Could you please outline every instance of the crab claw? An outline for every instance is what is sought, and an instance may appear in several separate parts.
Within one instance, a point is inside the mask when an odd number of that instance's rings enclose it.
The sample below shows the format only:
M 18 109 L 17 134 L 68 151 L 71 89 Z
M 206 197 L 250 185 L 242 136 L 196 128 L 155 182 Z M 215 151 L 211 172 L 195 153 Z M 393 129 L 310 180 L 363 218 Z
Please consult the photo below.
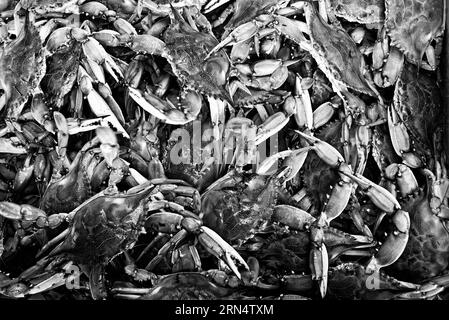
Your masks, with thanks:
M 326 142 L 298 130 L 294 130 L 304 138 L 313 143 L 315 153 L 317 154 L 320 159 L 333 168 L 338 168 L 344 161 L 344 159 L 340 152 L 331 145 Z
M 99 127 L 106 126 L 108 125 L 107 121 L 105 121 L 105 117 L 98 117 L 100 118 L 86 119 L 81 119 L 67 118 L 68 130 L 69 135 L 72 135 L 84 132 L 86 132 L 94 130 Z
M 316 220 L 312 215 L 305 211 L 296 207 L 288 205 L 277 205 L 274 210 L 272 217 L 273 220 L 281 223 L 288 226 L 292 229 L 297 230 L 303 231 L 308 229 L 311 224 Z
M 63 272 L 59 272 L 49 277 L 48 278 L 46 274 L 44 280 L 40 282 L 39 282 L 28 290 L 25 294 L 26 295 L 32 295 L 44 292 L 45 291 L 51 290 L 61 286 L 65 285 L 67 281 L 67 275 Z
M 241 25 L 236 28 L 222 41 L 212 49 L 205 59 L 206 60 L 213 54 L 217 52 L 223 48 L 227 46 L 237 44 L 250 39 L 258 33 L 258 32 L 267 22 L 256 20 L 254 20 Z
M 449 286 L 449 274 L 444 274 L 430 279 L 425 283 L 420 286 L 415 290 L 410 292 L 405 292 L 394 297 L 397 299 L 411 299 L 415 300 L 420 299 L 431 299 L 444 290 Z
M 294 20 L 284 17 L 280 15 L 275 15 L 275 22 L 274 27 L 279 33 L 286 35 L 290 39 L 299 45 L 302 49 L 307 51 L 311 51 L 311 43 L 304 37 L 303 33 L 307 34 L 311 33 L 306 23 L 300 21 Z
M 370 261 L 365 270 L 369 273 L 373 273 L 379 270 L 380 268 L 388 266 L 394 263 L 402 254 L 407 244 L 409 236 L 410 220 L 408 212 L 399 209 L 392 217 L 392 222 L 394 226 L 394 231 L 389 234 L 377 253 Z
M 197 106 L 201 106 L 201 99 L 196 99 L 199 97 L 194 93 L 190 93 L 186 94 L 185 102 L 189 105 L 185 108 L 186 114 L 167 101 L 161 99 L 155 95 L 147 92 L 143 93 L 137 89 L 129 87 L 129 93 L 131 98 L 142 108 L 154 116 L 166 122 L 167 124 L 182 125 L 186 124 L 196 119 L 196 117 L 200 110 Z M 190 109 L 191 113 L 187 111 Z
M 359 185 L 374 204 L 380 209 L 388 214 L 393 214 L 396 210 L 401 208 L 400 204 L 394 196 L 388 191 L 384 188 L 374 183 L 361 175 L 357 174 L 355 175 L 349 172 L 339 171 L 350 178 L 354 181 Z
M 449 181 L 446 179 L 438 179 L 433 172 L 425 168 L 423 171 L 427 179 L 428 192 L 432 197 L 429 199 L 430 207 L 433 213 L 442 218 L 445 219 L 449 218 L 449 209 L 446 198 L 449 191 Z
M 398 156 L 402 157 L 402 154 L 410 150 L 410 138 L 406 128 L 404 124 L 400 121 L 399 116 L 396 111 L 394 107 L 390 106 L 388 109 L 388 126 L 391 137 L 392 144 L 394 149 Z
M 25 204 L 21 205 L 6 201 L 2 201 L 0 204 L 0 215 L 8 219 L 15 220 L 34 221 L 41 217 L 45 218 L 47 217 L 44 211 L 41 210 L 30 205 Z
M 122 35 L 119 39 L 123 42 L 132 50 L 139 53 L 156 55 L 160 55 L 168 58 L 167 54 L 167 49 L 165 43 L 161 40 L 149 34 L 143 35 Z
M 257 169 L 256 173 L 259 175 L 269 175 L 273 174 L 276 170 L 271 170 L 278 160 L 284 158 L 291 156 L 293 151 L 291 150 L 285 150 L 287 151 L 282 151 L 275 154 L 267 158 L 260 163 Z M 277 169 L 277 164 L 276 167 Z
M 83 51 L 86 57 L 96 63 L 103 66 L 106 70 L 114 79 L 117 83 L 120 82 L 120 79 L 123 79 L 123 74 L 120 68 L 99 42 L 90 36 L 82 45 Z
M 428 283 L 423 285 L 417 290 L 412 291 L 399 294 L 395 295 L 395 299 L 404 300 L 429 300 L 436 297 L 436 295 L 437 295 L 446 289 L 446 288 L 438 285 L 434 283 Z
M 312 274 L 312 280 L 317 280 L 319 284 L 319 288 L 321 297 L 325 297 L 327 291 L 328 275 L 328 253 L 326 247 L 323 242 L 320 247 L 313 247 L 310 252 L 310 266 Z
M 224 261 L 235 274 L 239 279 L 242 279 L 239 271 L 235 262 L 237 262 L 245 268 L 245 270 L 250 270 L 249 267 L 245 261 L 234 248 L 221 238 L 216 232 L 205 226 L 201 226 L 201 231 L 202 231 L 198 237 L 199 242 L 204 246 L 208 252 L 220 259 Z
M 255 145 L 258 145 L 265 141 L 285 127 L 289 121 L 289 116 L 287 116 L 282 112 L 277 112 L 266 119 L 264 123 L 258 126 L 255 140 Z
M 392 180 L 396 180 L 400 191 L 402 196 L 404 197 L 411 194 L 416 191 L 419 187 L 418 183 L 413 173 L 409 167 L 403 164 L 390 164 L 385 170 L 385 174 L 387 178 Z
M 66 154 L 67 147 L 69 138 L 69 134 L 68 125 L 67 121 L 63 114 L 57 111 L 53 111 L 53 115 L 55 122 L 56 127 L 58 131 L 57 133 L 58 143 L 58 149 L 57 149 L 59 157 L 64 157 Z
M 81 91 L 87 98 L 90 107 L 95 116 L 100 117 L 105 117 L 104 120 L 110 122 L 116 129 L 122 133 L 124 137 L 129 138 L 128 134 L 107 103 L 96 90 L 93 89 L 92 80 L 85 69 L 80 65 L 78 73 L 78 81 Z
M 113 130 L 108 127 L 100 127 L 96 129 L 97 136 L 101 142 L 100 149 L 108 165 L 112 167 L 113 166 L 113 162 L 119 155 L 119 148 L 117 138 Z
M 343 212 L 347 205 L 350 199 L 352 193 L 353 187 L 353 183 L 351 179 L 344 175 L 340 173 L 340 180 L 333 187 L 328 201 L 324 209 L 326 213 L 328 223 L 337 217 Z M 343 165 L 347 166 L 346 164 Z

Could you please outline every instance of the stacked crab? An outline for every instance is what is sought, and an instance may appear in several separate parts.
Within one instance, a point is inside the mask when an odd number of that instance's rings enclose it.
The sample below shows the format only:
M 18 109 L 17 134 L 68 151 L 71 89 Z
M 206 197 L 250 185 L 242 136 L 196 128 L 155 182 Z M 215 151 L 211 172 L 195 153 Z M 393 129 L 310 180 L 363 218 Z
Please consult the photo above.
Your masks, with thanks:
M 445 144 L 447 140 L 441 89 L 447 76 L 441 67 L 446 1 L 320 0 L 315 1 L 229 0 L 104 0 L 94 1 L 2 0 L 0 10 L 0 296 L 12 298 L 71 299 L 208 299 L 261 297 L 265 299 L 425 299 L 444 298 L 449 279 L 446 273 L 449 263 L 449 184 Z

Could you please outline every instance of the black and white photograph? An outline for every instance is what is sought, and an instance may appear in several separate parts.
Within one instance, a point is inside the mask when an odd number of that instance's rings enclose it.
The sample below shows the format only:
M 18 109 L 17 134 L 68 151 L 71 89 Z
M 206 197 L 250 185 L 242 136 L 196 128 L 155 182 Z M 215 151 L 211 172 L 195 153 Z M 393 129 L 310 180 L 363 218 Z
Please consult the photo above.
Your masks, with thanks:
M 68 302 L 102 300 L 120 305 L 126 301 L 156 300 L 148 310 L 164 312 L 174 319 L 250 316 L 266 319 L 289 318 L 304 305 L 317 302 L 321 309 L 356 300 L 449 300 L 449 74 L 448 1 L 435 0 L 0 0 L 0 303 L 19 303 L 22 308 L 34 301 Z M 177 301 L 166 306 L 159 300 Z M 350 312 L 341 306 L 337 313 Z

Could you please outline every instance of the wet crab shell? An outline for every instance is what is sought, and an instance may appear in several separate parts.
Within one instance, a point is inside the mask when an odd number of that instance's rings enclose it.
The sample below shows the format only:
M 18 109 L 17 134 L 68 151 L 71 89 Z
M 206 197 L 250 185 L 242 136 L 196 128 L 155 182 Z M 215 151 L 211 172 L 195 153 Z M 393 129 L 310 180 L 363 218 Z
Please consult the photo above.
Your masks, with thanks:
M 333 9 L 336 15 L 345 19 L 351 22 L 356 22 L 366 24 L 383 23 L 385 18 L 385 9 L 384 0 L 331 0 L 330 2 Z
M 210 34 L 194 31 L 175 10 L 175 17 L 173 22 L 164 34 L 164 40 L 168 50 L 168 58 L 174 73 L 185 87 L 189 89 L 195 90 L 203 94 L 224 100 L 231 101 L 228 93 L 223 87 L 229 66 L 228 60 L 226 56 L 222 56 L 221 52 L 205 61 L 205 59 L 209 52 L 218 44 L 218 40 Z
M 32 23 L 28 14 L 25 20 L 25 24 L 17 39 L 0 51 L 0 86 L 5 90 L 7 101 L 6 117 L 17 119 L 29 97 L 38 86 L 46 72 L 45 51 L 40 40 L 39 32 Z
M 368 84 L 363 74 L 363 69 L 364 63 L 362 54 L 353 40 L 343 27 L 337 21 L 331 25 L 325 22 L 312 4 L 305 4 L 307 22 L 313 47 L 312 55 L 317 62 L 320 68 L 326 75 L 334 87 L 334 91 L 345 91 L 346 87 L 351 89 L 371 96 L 375 96 L 375 94 Z
M 198 128 L 197 122 L 191 122 L 180 128 L 175 129 L 171 132 L 170 137 L 163 149 L 162 162 L 167 177 L 177 179 L 182 179 L 198 189 L 201 192 L 211 184 L 218 176 L 218 167 L 216 159 L 213 163 L 204 164 L 209 160 L 204 149 L 210 142 L 203 139 L 200 141 L 196 141 L 196 135 L 203 135 L 205 130 L 210 130 L 211 125 L 207 122 L 201 123 L 201 128 Z M 200 132 L 195 132 L 195 130 L 200 130 Z M 187 137 L 183 134 L 188 133 Z M 201 139 L 201 136 L 197 138 Z
M 424 148 L 431 149 L 432 134 L 439 123 L 438 118 L 441 102 L 437 82 L 434 75 L 423 70 L 418 70 L 418 68 L 410 63 L 406 63 L 399 79 L 396 84 L 394 95 L 394 106 L 396 110 L 400 115 L 404 124 L 416 142 L 422 144 Z
M 81 157 L 78 162 L 67 175 L 51 181 L 41 199 L 40 208 L 48 214 L 53 214 L 62 212 L 67 213 L 71 211 L 80 205 L 92 195 L 92 191 L 90 185 L 90 180 L 86 172 L 85 163 Z
M 57 52 L 47 59 L 47 74 L 43 77 L 41 85 L 42 89 L 45 93 L 46 100 L 48 101 L 49 105 L 59 108 L 63 105 L 65 96 L 70 92 L 75 82 L 78 70 L 81 51 L 81 44 L 73 40 L 65 50 Z
M 143 219 L 145 216 L 145 202 L 153 188 L 147 188 L 136 193 L 127 194 L 105 195 L 103 194 L 97 195 L 85 202 L 83 206 L 77 208 L 74 216 L 69 228 L 69 233 L 66 237 L 62 245 L 55 250 L 52 255 L 63 253 L 67 254 L 72 258 L 75 263 L 88 266 L 93 267 L 97 264 L 105 263 L 115 255 L 128 248 L 136 241 L 143 223 Z
M 245 177 L 246 181 L 234 187 L 236 189 L 227 189 L 215 191 L 210 191 L 202 200 L 202 209 L 204 214 L 203 223 L 214 230 L 228 242 L 240 245 L 247 241 L 256 233 L 263 230 L 269 223 L 276 203 L 279 192 L 283 192 L 276 185 L 269 182 L 268 177 L 254 175 L 256 176 Z
M 445 0 L 385 0 L 386 8 L 386 23 L 387 31 L 391 39 L 391 43 L 404 52 L 408 60 L 415 64 L 420 64 L 425 51 L 430 44 L 432 40 L 441 35 L 444 29 Z
M 190 272 L 183 273 L 178 273 L 166 276 L 147 294 L 139 299 L 142 300 L 180 300 L 178 299 L 187 300 L 213 300 L 223 298 L 231 293 L 229 289 L 220 287 L 210 282 L 206 276 L 198 273 Z
M 378 275 L 376 279 L 370 279 L 370 275 L 365 272 L 365 267 L 357 263 L 344 263 L 329 270 L 328 291 L 327 298 L 331 299 L 346 300 L 386 300 L 393 299 L 395 294 L 406 291 L 395 279 L 388 276 L 382 272 Z M 377 288 L 374 288 L 374 280 L 376 282 Z M 371 284 L 373 287 L 369 288 Z
M 409 281 L 421 281 L 438 275 L 448 267 L 449 263 L 449 233 L 444 221 L 443 221 L 432 212 L 427 195 L 421 191 L 419 193 L 412 196 L 402 204 L 402 208 L 410 213 L 411 223 L 409 239 L 406 248 L 401 256 L 394 265 L 388 268 L 388 272 L 392 275 L 402 280 Z
M 222 37 L 223 39 L 228 35 L 230 31 L 241 25 L 250 21 L 259 15 L 267 11 L 279 2 L 278 0 L 237 0 L 234 5 L 234 14 L 225 27 L 228 32 L 224 32 Z

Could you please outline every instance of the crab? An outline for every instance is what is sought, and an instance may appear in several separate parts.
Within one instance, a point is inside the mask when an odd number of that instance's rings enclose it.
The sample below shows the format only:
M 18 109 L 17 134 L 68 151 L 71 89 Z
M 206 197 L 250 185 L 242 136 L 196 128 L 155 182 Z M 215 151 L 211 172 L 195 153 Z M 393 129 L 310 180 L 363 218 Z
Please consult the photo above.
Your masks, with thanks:
M 315 219 L 305 211 L 291 207 L 276 206 L 278 196 L 288 202 L 289 196 L 279 183 L 290 175 L 291 169 L 287 167 L 271 176 L 265 176 L 255 175 L 247 177 L 233 173 L 227 175 L 203 194 L 204 222 L 213 228 L 226 239 L 242 248 L 247 245 L 247 241 L 259 233 L 267 232 L 269 223 L 273 219 L 278 220 L 291 228 L 304 231 L 310 224 L 311 249 L 310 254 L 310 265 L 315 278 L 319 281 L 321 293 L 324 297 L 326 290 L 326 278 L 328 261 L 328 252 L 325 245 L 325 231 L 333 232 L 326 229 L 328 222 L 341 213 L 340 209 L 341 205 L 337 204 L 339 197 L 343 197 L 344 190 L 336 192 L 323 214 Z M 371 243 L 369 237 L 365 239 L 355 237 L 350 245 Z M 227 185 L 235 187 L 237 183 L 237 190 L 226 190 Z
M 385 19 L 385 7 L 384 0 L 366 0 L 362 1 L 342 0 L 329 0 L 328 2 L 330 3 L 332 11 L 336 16 L 341 17 L 351 22 L 355 22 L 365 24 L 376 24 L 383 23 Z
M 73 42 L 62 50 L 59 51 L 47 58 L 47 73 L 43 78 L 41 84 L 42 90 L 45 92 L 45 96 L 48 106 L 59 109 L 64 103 L 64 98 L 71 90 L 76 80 L 80 61 L 81 49 L 81 44 L 77 42 Z
M 130 95 L 143 109 L 168 123 L 182 125 L 195 119 L 200 109 L 198 100 L 202 100 L 199 94 L 231 102 L 228 92 L 224 88 L 229 65 L 228 59 L 223 53 L 207 60 L 206 55 L 218 42 L 212 35 L 197 31 L 185 21 L 176 9 L 172 8 L 171 19 L 172 23 L 163 35 L 164 42 L 154 37 L 147 36 L 146 43 L 136 42 L 136 36 L 128 36 L 128 40 L 124 40 L 135 51 L 160 55 L 167 59 L 172 68 L 172 71 L 185 90 L 181 97 L 187 101 L 181 101 L 187 105 L 187 109 L 180 105 L 180 109 L 156 97 L 148 92 L 144 92 L 138 89 L 130 88 Z M 187 110 L 191 106 L 192 110 Z M 168 116 L 170 111 L 172 115 Z
M 423 57 L 426 52 L 432 56 L 434 54 L 431 46 L 431 42 L 438 39 L 443 34 L 446 9 L 445 10 L 446 2 L 442 0 L 423 1 L 417 0 L 402 1 L 390 0 L 385 1 L 386 13 L 386 18 L 385 23 L 388 35 L 390 36 L 392 44 L 400 49 L 405 55 L 408 61 L 418 66 L 422 63 Z M 428 61 L 433 61 L 434 57 L 428 57 Z
M 413 167 L 425 165 L 431 160 L 432 137 L 431 135 L 433 130 L 438 127 L 437 117 L 440 104 L 440 98 L 436 88 L 435 76 L 425 71 L 418 72 L 418 68 L 411 64 L 406 64 L 402 73 L 396 84 L 393 105 L 389 111 L 388 117 L 389 129 L 394 149 L 398 156 L 402 157 L 406 163 Z
M 212 125 L 206 117 L 197 121 L 189 123 L 182 127 L 174 129 L 171 133 L 163 152 L 162 161 L 166 174 L 170 177 L 180 177 L 195 186 L 201 192 L 211 184 L 220 173 L 220 165 L 226 165 L 221 163 L 221 159 L 215 159 L 211 150 L 214 140 L 211 141 L 206 137 L 207 133 L 212 131 Z M 194 141 L 196 133 L 200 135 L 200 141 Z M 205 154 L 210 151 L 210 156 Z M 218 148 L 213 151 L 220 151 Z
M 379 96 L 374 88 L 367 80 L 364 75 L 364 60 L 359 50 L 353 40 L 340 25 L 336 22 L 331 26 L 319 15 L 314 5 L 309 3 L 304 3 L 303 9 L 306 17 L 306 24 L 300 21 L 287 18 L 283 16 L 274 14 L 270 15 L 261 15 L 252 21 L 241 25 L 234 30 L 218 45 L 209 53 L 208 57 L 227 45 L 233 45 L 247 40 L 261 32 L 265 26 L 270 27 L 282 34 L 298 45 L 302 49 L 310 53 L 326 76 L 331 83 L 334 91 L 343 97 L 342 94 L 350 89 L 372 96 Z M 302 33 L 306 33 L 312 40 L 307 40 Z M 273 33 L 270 29 L 267 33 Z
M 6 102 L 6 118 L 16 122 L 30 96 L 34 94 L 39 89 L 39 85 L 46 72 L 46 58 L 44 49 L 40 40 L 39 34 L 31 19 L 30 14 L 26 14 L 25 24 L 17 38 L 1 50 L 0 55 L 0 85 L 5 92 Z
M 117 184 L 123 180 L 132 186 L 139 184 L 136 179 L 140 182 L 148 181 L 135 170 L 130 171 L 129 164 L 120 158 L 120 151 L 115 133 L 109 127 L 101 127 L 97 129 L 97 134 L 95 138 L 85 144 L 77 153 L 66 174 L 61 174 L 62 169 L 57 161 L 51 179 L 40 201 L 40 208 L 50 214 L 64 212 L 70 212 L 90 197 L 94 191 L 98 191 L 104 180 L 108 180 L 107 188 L 111 191 L 117 190 Z
M 65 217 L 70 223 L 68 229 L 64 231 L 52 242 L 51 247 L 57 246 L 36 265 L 26 270 L 17 278 L 19 282 L 24 283 L 35 277 L 49 264 L 54 264 L 43 281 L 24 291 L 23 295 L 33 294 L 51 289 L 61 285 L 61 275 L 56 266 L 61 266 L 70 261 L 80 266 L 83 273 L 88 275 L 92 297 L 96 299 L 105 297 L 106 293 L 104 289 L 104 268 L 107 263 L 120 253 L 133 247 L 141 232 L 149 212 L 152 221 L 157 219 L 159 227 L 172 221 L 171 215 L 180 215 L 183 228 L 165 247 L 175 246 L 191 232 L 195 234 L 200 242 L 204 245 L 208 252 L 223 260 L 240 277 L 237 267 L 234 263 L 234 259 L 247 267 L 241 257 L 215 233 L 207 227 L 201 225 L 199 218 L 195 213 L 200 211 L 197 191 L 179 180 L 170 180 L 156 179 L 137 186 L 124 193 L 120 193 L 108 190 L 98 193 L 71 212 Z M 175 196 L 174 201 L 178 201 L 177 195 L 187 196 L 188 193 L 191 197 L 191 212 L 175 202 L 163 200 L 164 195 Z M 3 206 L 2 215 L 17 218 L 18 213 L 15 207 Z M 177 214 L 169 212 L 157 212 L 165 207 L 175 210 Z M 31 218 L 20 214 L 20 219 Z
M 403 253 L 396 263 L 389 267 L 391 273 L 406 280 L 413 279 L 413 281 L 424 281 L 430 278 L 440 275 L 449 266 L 449 234 L 447 226 L 447 216 L 449 211 L 447 205 L 447 200 L 448 180 L 445 171 L 437 173 L 437 175 L 428 169 L 423 169 L 422 173 L 427 177 L 427 188 L 424 190 L 417 188 L 406 197 L 403 201 L 403 208 L 411 213 L 411 220 L 410 237 Z M 410 186 L 408 178 L 401 182 L 407 188 Z
M 288 1 L 277 1 L 269 0 L 271 1 L 255 0 L 248 1 L 238 0 L 236 2 L 228 6 L 213 25 L 215 28 L 221 23 L 226 20 L 228 16 L 234 13 L 228 23 L 224 27 L 225 31 L 222 36 L 224 38 L 234 29 L 239 26 L 250 21 L 261 14 L 273 11 L 277 8 L 285 7 Z M 230 1 L 210 1 L 204 8 L 205 13 L 208 13 L 225 4 Z

